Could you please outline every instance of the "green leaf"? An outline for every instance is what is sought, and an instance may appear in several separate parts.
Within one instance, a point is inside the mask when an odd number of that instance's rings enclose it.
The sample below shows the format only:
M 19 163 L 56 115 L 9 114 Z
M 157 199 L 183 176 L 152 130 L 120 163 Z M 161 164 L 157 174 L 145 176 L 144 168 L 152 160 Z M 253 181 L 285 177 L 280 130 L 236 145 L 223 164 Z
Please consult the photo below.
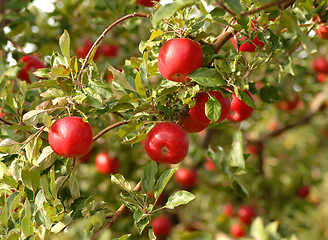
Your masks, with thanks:
M 208 98 L 208 100 L 205 105 L 205 112 L 206 116 L 210 119 L 212 123 L 218 121 L 221 115 L 221 105 L 217 98 L 214 96 L 210 95 Z
M 124 240 L 128 239 L 131 235 L 132 234 L 126 234 L 124 235 L 119 238 L 115 238 L 112 240 Z
M 257 108 L 253 100 L 248 94 L 243 91 L 241 91 L 239 92 L 241 100 L 246 104 L 254 109 L 258 109 Z
M 140 221 L 142 217 L 143 215 L 144 217 L 144 212 L 140 210 L 138 210 L 134 212 L 133 217 L 136 223 Z
M 269 238 L 265 230 L 263 222 L 261 218 L 259 217 L 256 217 L 252 223 L 250 230 L 250 235 L 255 239 L 268 240 Z
M 142 41 L 139 46 L 139 50 L 142 54 L 144 51 L 150 44 L 154 39 L 160 36 L 164 33 L 161 29 L 156 29 L 158 30 L 154 30 L 151 35 L 149 39 L 145 42 Z
M 153 161 L 150 162 L 150 163 L 146 165 L 143 169 L 143 173 L 141 179 L 141 185 L 143 190 L 147 193 L 153 188 L 155 181 L 155 177 L 157 170 L 157 163 Z
M 64 32 L 59 39 L 59 45 L 62 53 L 66 59 L 67 61 L 67 65 L 70 61 L 70 37 L 66 29 L 65 28 Z
M 135 81 L 137 92 L 138 93 L 140 97 L 145 99 L 147 98 L 145 89 L 142 83 L 141 78 L 141 72 L 140 70 L 136 76 Z
M 0 226 L 4 226 L 6 229 L 8 226 L 8 210 L 6 202 L 6 200 L 2 206 L 2 211 L 0 211 Z
M 39 123 L 43 123 L 44 124 L 48 127 L 50 127 L 52 123 L 52 121 L 49 115 L 46 110 L 32 110 L 23 115 L 23 122 L 28 125 L 31 126 L 35 126 Z
M 205 87 L 216 87 L 218 86 L 227 84 L 226 82 L 221 75 L 215 68 L 211 68 L 201 67 L 192 72 L 189 76 L 192 80 Z
M 177 0 L 177 1 L 170 3 L 160 7 L 159 8 L 154 14 L 154 15 L 152 19 L 152 24 L 155 28 L 159 22 L 174 15 L 179 9 L 194 5 L 197 2 L 194 0 Z
M 133 211 L 135 212 L 141 209 L 141 205 L 140 207 L 139 204 L 133 196 L 132 194 L 126 192 L 122 193 L 121 191 L 120 196 L 121 200 L 124 205 L 129 208 Z
M 32 234 L 31 229 L 31 213 L 30 204 L 27 198 L 24 205 L 24 209 L 25 215 L 21 222 L 21 227 L 22 231 L 26 237 L 30 236 Z
M 175 193 L 174 195 L 170 196 L 165 206 L 165 207 L 169 209 L 173 209 L 178 206 L 186 204 L 195 199 L 195 196 L 191 193 L 187 191 L 183 190 L 180 191 Z
M 243 11 L 243 7 L 240 1 L 241 0 L 223 0 L 223 2 L 225 2 L 227 6 L 233 10 L 237 15 L 242 11 Z
M 233 139 L 231 154 L 231 159 L 230 166 L 237 167 L 241 169 L 245 169 L 245 161 L 243 151 L 242 134 L 240 130 L 238 130 L 234 132 Z
M 76 173 L 74 172 L 72 172 L 70 177 L 69 186 L 72 197 L 75 199 L 79 198 L 80 196 L 79 184 Z
M 126 180 L 125 179 L 121 174 L 115 174 L 111 176 L 111 182 L 118 187 L 127 192 L 132 193 L 133 190 L 129 182 Z
M 246 188 L 236 179 L 235 179 L 232 181 L 232 185 L 233 187 L 236 191 L 238 195 L 244 198 L 247 198 L 249 194 Z
M 56 153 L 54 152 L 50 146 L 45 146 L 47 147 L 43 148 L 41 155 L 38 157 L 37 162 L 38 166 L 39 166 L 41 171 L 42 171 L 50 167 L 55 161 L 57 157 Z
M 11 139 L 5 139 L 0 142 L 0 152 L 11 154 L 19 153 L 21 148 L 22 144 L 15 141 Z
M 139 233 L 139 234 L 143 234 L 142 233 L 145 228 L 150 222 L 150 221 L 149 217 L 147 217 L 140 220 L 140 221 L 135 223 L 135 225 Z
M 48 78 L 50 77 L 51 69 L 45 68 L 41 68 L 33 72 L 33 75 L 40 78 Z M 34 85 L 38 85 L 40 83 L 38 82 L 39 83 L 34 83 Z
M 214 238 L 212 234 L 208 232 L 192 231 L 194 232 L 185 232 L 180 235 L 182 236 L 179 236 L 179 240 L 214 240 Z M 229 237 L 228 239 L 230 239 Z
M 7 169 L 6 165 L 2 162 L 0 162 L 0 180 L 4 178 L 3 177 L 5 173 L 7 170 Z
M 103 100 L 107 100 L 112 97 L 113 93 L 112 89 L 109 86 L 109 85 L 104 82 L 100 81 L 96 79 L 90 79 L 89 82 L 89 87 L 93 90 L 98 93 Z
M 177 169 L 178 168 L 173 168 L 175 169 L 169 169 L 164 172 L 159 178 L 156 183 L 156 185 L 154 189 L 154 196 L 157 200 L 165 188 L 168 182 L 171 178 Z
M 44 190 L 42 189 L 40 189 L 37 194 L 35 198 L 35 205 L 37 209 L 41 209 L 43 208 L 43 204 L 46 200 L 44 193 Z
M 273 103 L 277 102 L 281 100 L 281 96 L 279 91 L 276 87 L 268 85 L 266 85 L 260 89 L 260 95 L 262 100 L 269 103 Z

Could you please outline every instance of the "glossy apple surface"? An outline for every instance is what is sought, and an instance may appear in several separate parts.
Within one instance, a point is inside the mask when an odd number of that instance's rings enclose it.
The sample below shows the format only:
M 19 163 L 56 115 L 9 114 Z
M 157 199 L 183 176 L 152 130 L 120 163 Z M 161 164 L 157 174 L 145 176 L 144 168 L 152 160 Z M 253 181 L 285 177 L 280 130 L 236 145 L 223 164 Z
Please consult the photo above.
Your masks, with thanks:
M 231 110 L 227 118 L 230 121 L 235 122 L 239 122 L 248 119 L 252 114 L 254 110 L 253 108 L 249 106 L 238 98 L 234 93 L 233 95 L 233 99 L 231 103 Z M 246 90 L 243 91 L 250 96 L 253 101 L 254 101 L 252 95 Z
M 23 67 L 19 74 L 18 73 L 18 78 L 22 80 L 28 82 L 26 83 L 31 83 L 31 80 L 29 76 L 29 73 L 31 73 L 41 68 L 45 68 L 46 67 L 42 61 L 38 58 L 34 56 L 30 55 L 27 55 L 20 58 L 18 62 L 22 62 L 23 63 Z
M 202 124 L 208 124 L 210 123 L 210 119 L 206 116 L 205 111 L 205 106 L 208 100 L 209 95 L 213 96 L 220 102 L 221 106 L 221 113 L 220 117 L 217 122 L 223 121 L 228 115 L 230 113 L 231 107 L 231 102 L 230 98 L 226 97 L 223 97 L 223 96 L 220 91 L 212 91 L 212 90 L 207 93 L 208 92 L 200 92 L 196 94 L 195 104 L 196 105 L 191 108 L 190 107 L 189 113 L 192 119 L 196 122 Z
M 209 124 L 202 124 L 198 123 L 191 118 L 190 116 L 187 116 L 184 122 L 182 127 L 186 130 L 187 133 L 193 133 L 200 132 L 207 128 Z
M 173 123 L 163 122 L 155 125 L 148 133 L 144 141 L 143 142 L 143 146 L 146 152 L 151 159 L 159 163 L 164 163 L 175 164 L 180 162 L 184 159 L 188 152 L 189 146 L 189 141 L 186 132 L 182 126 Z
M 230 232 L 231 236 L 236 237 L 234 238 L 238 238 L 245 237 L 246 235 L 245 227 L 240 223 L 234 223 L 230 228 Z
M 106 152 L 101 152 L 96 155 L 95 162 L 98 172 L 105 174 L 113 174 L 117 173 L 120 167 L 120 163 L 117 157 L 114 158 L 110 157 L 108 153 Z
M 186 78 L 189 74 L 203 65 L 203 53 L 201 47 L 198 42 L 185 38 L 177 38 L 166 41 L 160 49 L 158 59 L 158 67 L 159 71 L 163 77 L 169 80 L 177 82 L 185 82 L 191 79 Z
M 85 122 L 79 117 L 74 116 L 62 118 L 54 122 L 50 127 L 48 137 L 49 143 L 54 152 L 61 156 L 66 158 L 71 157 L 78 157 L 82 156 L 86 154 L 90 151 L 93 141 L 93 136 L 91 127 L 89 123 Z
M 251 224 L 251 223 L 256 215 L 257 215 L 255 209 L 249 206 L 243 205 L 238 210 L 237 214 L 240 221 L 246 224 Z
M 316 31 L 315 31 L 318 37 L 324 39 L 328 39 L 328 26 L 324 25 L 325 24 L 320 24 L 320 25 Z
M 182 187 L 186 188 L 190 188 L 196 185 L 198 178 L 197 173 L 195 169 L 181 168 L 179 168 L 175 173 L 175 179 L 178 184 Z
M 321 56 L 322 57 L 317 57 L 312 63 L 312 68 L 315 72 L 328 74 L 328 62 L 326 58 Z
M 165 215 L 161 215 L 161 216 L 156 217 L 151 220 L 151 225 L 153 229 L 155 236 L 159 238 L 160 237 L 164 237 L 169 235 L 171 231 L 172 227 L 172 222 L 170 218 L 169 217 Z
M 148 7 L 152 7 L 154 6 L 154 2 L 152 1 L 156 1 L 159 2 L 159 0 L 137 0 L 137 4 Z

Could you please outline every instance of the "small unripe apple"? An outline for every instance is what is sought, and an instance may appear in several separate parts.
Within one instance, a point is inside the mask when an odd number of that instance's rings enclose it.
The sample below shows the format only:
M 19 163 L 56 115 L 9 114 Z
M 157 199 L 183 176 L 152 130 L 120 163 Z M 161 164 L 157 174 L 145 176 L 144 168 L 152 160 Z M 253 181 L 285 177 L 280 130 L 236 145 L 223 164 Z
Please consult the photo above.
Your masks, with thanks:
M 236 237 L 234 238 L 238 238 L 245 237 L 246 235 L 245 227 L 240 223 L 234 223 L 230 228 L 230 232 L 231 236 Z
M 323 73 L 328 74 L 328 62 L 326 58 L 321 56 L 322 57 L 317 57 L 317 58 L 313 60 L 312 64 L 312 68 L 315 72 L 319 73 Z
M 254 110 L 253 108 L 249 106 L 238 98 L 234 93 L 233 95 L 233 99 L 231 103 L 231 110 L 227 118 L 230 121 L 235 122 L 239 122 L 248 119 L 252 114 Z M 249 95 L 252 100 L 254 101 L 254 100 L 250 92 L 246 90 L 244 90 L 245 93 Z
M 202 124 L 198 123 L 191 118 L 190 116 L 187 116 L 184 122 L 182 127 L 186 130 L 187 133 L 193 133 L 200 132 L 207 128 L 209 124 Z
M 169 80 L 177 82 L 185 82 L 191 80 L 188 78 L 186 78 L 189 74 L 203 65 L 203 54 L 202 49 L 198 42 L 185 38 L 177 38 L 166 41 L 160 49 L 158 59 L 158 67 L 159 71 L 163 77 Z
M 154 1 L 160 2 L 158 1 L 160 0 L 137 0 L 137 4 L 148 7 L 153 7 L 155 5 Z
M 174 123 L 163 122 L 157 124 L 148 132 L 146 137 L 142 144 L 146 152 L 150 158 L 156 162 L 160 163 L 164 163 L 175 164 L 180 162 L 184 159 L 188 152 L 189 146 L 189 142 L 187 134 L 183 127 Z
M 181 187 L 188 188 L 194 187 L 196 185 L 198 178 L 197 173 L 195 169 L 181 168 L 179 168 L 175 173 L 175 177 L 176 181 Z
M 192 119 L 196 122 L 202 124 L 209 124 L 211 120 L 206 116 L 205 111 L 205 106 L 208 101 L 209 95 L 213 96 L 220 102 L 221 106 L 221 113 L 220 118 L 216 121 L 218 122 L 222 121 L 227 117 L 230 112 L 231 108 L 231 102 L 230 98 L 226 97 L 223 97 L 223 96 L 220 91 L 212 91 L 212 90 L 208 92 L 200 92 L 196 94 L 195 104 L 196 105 L 191 108 L 190 107 L 189 113 Z
M 85 122 L 79 117 L 74 116 L 62 118 L 54 122 L 50 127 L 48 137 L 49 143 L 51 147 L 55 153 L 66 158 L 71 157 L 80 157 L 88 153 L 92 146 L 93 140 L 93 136 L 91 127 L 89 123 Z
M 157 217 L 156 217 L 151 220 L 151 225 L 153 229 L 155 236 L 159 238 L 160 237 L 164 237 L 169 235 L 171 231 L 173 225 L 171 220 L 168 216 L 164 215 L 162 215 Z
M 328 39 L 328 26 L 324 25 L 325 24 L 320 24 L 320 25 L 316 31 L 315 31 L 318 37 L 324 39 Z
M 34 56 L 30 55 L 26 55 L 26 56 L 21 57 L 18 62 L 22 62 L 24 65 L 22 69 L 18 75 L 18 78 L 22 80 L 28 82 L 26 83 L 31 83 L 31 80 L 29 76 L 29 73 L 33 72 L 41 68 L 45 68 L 46 67 L 42 61 L 38 58 Z
M 230 203 L 226 204 L 223 208 L 223 214 L 228 217 L 233 217 L 234 215 L 234 205 Z
M 298 192 L 297 192 L 299 197 L 301 198 L 305 198 L 309 195 L 310 191 L 310 190 L 309 186 L 305 185 L 301 186 L 298 190 Z
M 108 153 L 106 152 L 101 152 L 96 155 L 95 162 L 98 172 L 105 174 L 113 174 L 117 173 L 120 167 L 120 163 L 117 157 L 110 157 Z
M 251 223 L 256 215 L 257 215 L 255 209 L 249 206 L 244 205 L 239 208 L 237 213 L 240 221 L 246 224 L 251 224 Z

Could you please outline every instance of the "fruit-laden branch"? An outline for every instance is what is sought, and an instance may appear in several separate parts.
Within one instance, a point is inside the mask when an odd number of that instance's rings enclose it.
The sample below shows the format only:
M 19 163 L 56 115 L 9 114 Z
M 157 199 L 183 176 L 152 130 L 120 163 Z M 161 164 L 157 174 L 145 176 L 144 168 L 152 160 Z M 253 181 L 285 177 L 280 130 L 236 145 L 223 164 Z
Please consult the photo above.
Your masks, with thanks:
M 109 222 L 103 226 L 92 236 L 91 240 L 95 240 L 105 229 L 108 229 L 112 227 L 118 219 L 123 213 L 126 208 L 126 207 L 123 203 L 110 218 Z M 136 191 L 140 191 L 141 189 L 141 181 L 139 181 L 133 190 Z
M 107 127 L 101 131 L 96 135 L 93 137 L 93 141 L 95 141 L 103 135 L 109 131 L 113 129 L 122 125 L 124 125 L 130 123 L 130 121 L 126 121 L 124 120 L 119 122 L 118 122 L 111 125 Z
M 115 26 L 129 18 L 138 17 L 150 18 L 150 15 L 148 14 L 138 13 L 134 13 L 125 16 L 117 20 L 113 23 L 107 28 L 104 31 L 98 38 L 94 43 L 88 53 L 84 60 L 84 62 L 81 68 L 77 78 L 77 83 L 80 84 L 80 82 L 82 75 L 83 71 L 85 70 L 89 59 L 92 52 L 95 47 L 100 44 L 101 41 L 108 32 Z

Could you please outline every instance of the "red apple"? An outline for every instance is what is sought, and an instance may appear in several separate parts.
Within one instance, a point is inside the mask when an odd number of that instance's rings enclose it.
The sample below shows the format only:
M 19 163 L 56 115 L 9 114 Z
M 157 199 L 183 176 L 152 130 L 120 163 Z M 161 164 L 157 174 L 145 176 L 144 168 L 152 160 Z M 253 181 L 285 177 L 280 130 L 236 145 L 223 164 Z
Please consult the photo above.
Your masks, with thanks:
M 283 100 L 278 103 L 278 108 L 284 111 L 289 112 L 294 110 L 295 109 L 303 107 L 303 103 L 299 98 L 297 95 L 294 95 L 293 99 L 287 100 Z
M 205 111 L 205 104 L 207 103 L 209 95 L 213 96 L 220 102 L 221 106 L 221 115 L 217 122 L 223 121 L 228 115 L 230 113 L 231 107 L 231 102 L 230 98 L 224 97 L 223 96 L 220 91 L 212 91 L 212 90 L 208 92 L 200 92 L 196 94 L 195 104 L 196 105 L 191 108 L 190 107 L 189 113 L 192 119 L 196 122 L 200 124 L 209 124 L 211 120 L 206 116 Z
M 317 77 L 318 82 L 322 82 L 322 83 L 326 81 L 327 75 L 328 74 L 323 73 L 319 73 L 318 72 Z
M 254 110 L 253 108 L 249 106 L 238 98 L 234 93 L 233 95 L 233 99 L 231 103 L 231 110 L 227 118 L 230 121 L 235 122 L 239 122 L 249 118 L 252 114 Z M 242 91 L 244 92 L 250 96 L 253 101 L 254 101 L 252 96 L 250 92 L 246 90 Z
M 230 203 L 226 204 L 223 208 L 223 214 L 228 217 L 233 217 L 234 215 L 234 205 Z
M 207 156 L 205 156 L 205 160 L 204 167 L 209 171 L 213 171 L 217 168 L 216 167 L 211 159 Z
M 249 153 L 252 154 L 257 154 L 259 151 L 258 146 L 254 144 L 250 144 L 252 145 L 248 145 L 247 148 Z
M 265 45 L 262 41 L 261 42 L 257 36 L 250 42 L 246 42 L 244 43 L 239 46 L 239 51 L 250 52 L 255 52 L 256 49 L 259 45 L 261 50 Z M 237 50 L 237 45 L 235 40 L 233 36 L 231 39 L 232 44 Z M 254 25 L 255 25 L 258 23 L 254 20 L 253 19 L 251 26 L 252 30 L 254 30 Z M 240 37 L 242 38 L 238 39 L 238 42 L 244 41 L 246 38 L 244 37 Z
M 100 50 L 101 54 L 102 54 L 106 57 L 116 57 L 118 55 L 119 47 L 118 45 L 114 44 L 110 45 L 105 45 L 101 46 Z
M 34 56 L 30 55 L 27 55 L 20 58 L 18 62 L 22 62 L 23 63 L 23 67 L 19 74 L 18 73 L 18 78 L 22 80 L 28 82 L 26 83 L 31 83 L 31 80 L 28 73 L 33 72 L 41 68 L 45 68 L 46 67 L 42 61 L 38 58 Z
M 236 223 L 232 225 L 231 224 L 230 231 L 231 236 L 236 237 L 234 238 L 239 238 L 247 236 L 246 235 L 246 234 L 244 226 L 240 223 Z
M 200 132 L 207 128 L 209 124 L 201 124 L 194 121 L 189 115 L 185 120 L 182 127 L 186 130 L 187 133 L 193 133 Z
M 105 174 L 113 174 L 117 173 L 120 167 L 120 163 L 117 157 L 111 158 L 107 152 L 101 152 L 96 155 L 95 162 L 98 172 Z
M 197 42 L 190 39 L 184 38 L 175 38 L 177 39 L 172 39 L 164 43 L 159 52 L 158 61 L 158 67 L 159 71 L 163 77 L 169 80 L 177 82 L 185 82 L 191 80 L 188 78 L 186 78 L 189 74 L 203 65 L 203 53 L 201 47 Z
M 153 7 L 155 5 L 154 1 L 160 2 L 158 1 L 160 0 L 137 0 L 137 4 L 148 7 Z
M 6 115 L 3 113 L 1 107 L 0 109 L 0 118 L 1 118 Z
M 74 116 L 62 118 L 54 122 L 50 127 L 48 137 L 49 143 L 54 152 L 61 156 L 66 158 L 71 157 L 80 157 L 86 154 L 90 151 L 93 141 L 92 129 L 89 123 L 85 122 L 79 117 Z
M 164 192 L 162 192 L 158 198 L 156 202 L 156 205 L 163 205 L 165 203 L 165 199 Z M 153 191 L 149 191 L 147 195 L 151 202 L 154 202 L 155 200 L 154 194 Z
M 328 39 L 328 26 L 324 25 L 325 24 L 320 24 L 317 30 L 315 31 L 318 37 L 324 39 Z
M 79 47 L 76 49 L 76 53 L 79 59 L 80 58 L 85 58 L 87 55 L 89 51 L 93 45 L 92 41 L 88 39 L 87 38 L 84 42 L 84 45 Z M 98 48 L 93 58 L 94 62 L 95 61 L 100 57 L 100 53 L 99 48 Z
M 255 209 L 249 206 L 244 205 L 239 208 L 237 213 L 240 221 L 246 224 L 251 224 L 251 223 L 256 215 L 257 215 Z
M 315 72 L 319 73 L 323 73 L 328 74 L 328 62 L 326 58 L 321 56 L 322 57 L 317 57 L 317 58 L 313 60 L 312 64 L 312 68 Z
M 175 164 L 180 162 L 184 159 L 188 152 L 189 146 L 189 142 L 188 137 L 184 128 L 179 125 L 173 123 L 163 122 L 155 125 L 148 133 L 143 143 L 143 147 L 150 158 L 156 162 L 161 163 L 166 163 Z
M 182 187 L 186 188 L 190 188 L 196 185 L 198 179 L 196 170 L 195 169 L 179 168 L 175 173 L 175 178 L 178 184 Z
M 305 198 L 309 195 L 310 191 L 310 190 L 309 186 L 305 185 L 301 186 L 298 190 L 298 192 L 297 192 L 299 197 L 301 198 Z
M 171 220 L 168 216 L 164 215 L 162 215 L 157 217 L 156 217 L 151 220 L 151 225 L 153 229 L 155 236 L 159 238 L 160 237 L 164 237 L 169 235 L 171 231 L 173 225 Z

